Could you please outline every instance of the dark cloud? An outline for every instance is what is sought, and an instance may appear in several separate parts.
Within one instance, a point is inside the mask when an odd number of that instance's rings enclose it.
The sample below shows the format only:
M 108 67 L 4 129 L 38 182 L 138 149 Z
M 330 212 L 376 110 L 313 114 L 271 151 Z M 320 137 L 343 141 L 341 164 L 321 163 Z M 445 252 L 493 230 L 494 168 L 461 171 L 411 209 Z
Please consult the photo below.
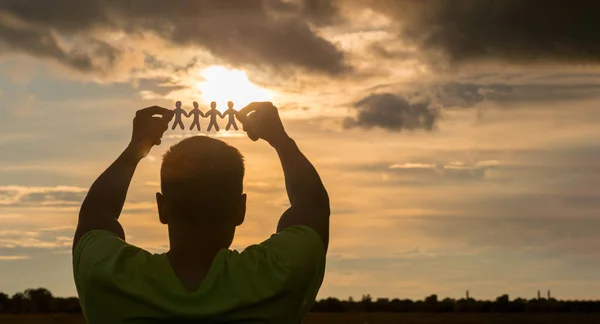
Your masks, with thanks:
M 361 9 L 368 6 L 389 17 L 398 24 L 401 38 L 419 46 L 422 50 L 442 53 L 452 62 L 470 62 L 487 59 L 519 63 L 526 63 L 534 61 L 551 61 L 569 63 L 600 63 L 600 36 L 595 27 L 600 19 L 600 2 L 593 0 L 577 0 L 569 1 L 547 0 L 497 0 L 424 0 L 420 1 L 406 0 L 376 0 L 374 1 L 354 1 Z M 343 0 L 338 0 L 339 4 L 348 3 Z
M 394 131 L 423 129 L 430 131 L 434 129 L 439 115 L 438 109 L 428 100 L 420 100 L 412 102 L 402 96 L 389 93 L 383 93 L 379 94 L 373 94 L 355 103 L 354 108 L 356 115 L 345 119 L 343 124 L 344 128 L 361 128 L 368 129 L 376 127 Z
M 304 18 L 308 15 L 322 22 L 330 13 L 320 18 L 318 13 L 337 10 L 325 1 L 306 1 L 301 5 L 292 6 L 281 0 L 248 1 L 244 0 L 198 1 L 191 0 L 172 2 L 157 0 L 134 0 L 116 1 L 85 0 L 31 1 L 5 0 L 0 2 L 0 12 L 4 13 L 0 21 L 0 37 L 11 49 L 24 51 L 36 56 L 49 57 L 80 70 L 86 71 L 93 67 L 93 59 L 109 57 L 109 61 L 118 58 L 119 52 L 105 43 L 101 47 L 95 35 L 100 31 L 120 31 L 132 36 L 143 38 L 145 33 L 150 33 L 175 46 L 194 46 L 203 48 L 233 64 L 250 64 L 280 68 L 293 66 L 328 74 L 340 74 L 348 68 L 344 63 L 344 55 L 336 46 L 315 33 Z M 56 42 L 57 38 L 82 38 L 94 43 L 97 49 L 83 54 L 66 50 Z M 10 32 L 17 29 L 26 37 L 16 36 Z M 17 23 L 18 28 L 10 28 L 12 20 Z
M 471 107 L 481 102 L 486 98 L 485 96 L 483 87 L 476 84 L 452 82 L 438 87 L 438 95 L 440 99 L 446 107 L 452 107 L 457 106 L 465 108 Z
M 8 24 L 3 24 L 0 18 L 0 49 L 4 46 L 11 50 L 22 51 L 38 57 L 53 59 L 61 63 L 81 71 L 88 72 L 112 67 L 120 53 L 119 49 L 105 42 L 95 39 L 89 39 L 70 50 L 61 46 L 58 37 L 50 31 L 46 29 L 24 28 L 13 28 Z
M 515 104 L 531 103 L 542 104 L 550 104 L 565 101 L 572 101 L 596 99 L 600 98 L 600 84 L 591 82 L 587 83 L 558 84 L 540 83 L 513 84 L 503 83 L 450 82 L 424 87 L 417 95 L 421 100 L 411 101 L 403 94 L 382 93 L 378 94 L 372 94 L 354 104 L 353 111 L 356 116 L 345 118 L 343 122 L 344 129 L 348 129 L 357 127 L 367 129 L 378 127 L 384 129 L 393 131 L 408 130 L 434 130 L 444 110 L 460 108 L 478 108 L 479 104 L 485 101 L 496 103 L 503 109 L 510 109 Z M 546 106 L 538 105 L 534 107 L 546 108 Z M 377 90 L 377 86 L 372 89 Z
M 338 6 L 334 2 L 330 0 L 302 0 L 302 11 L 306 17 L 308 17 L 314 24 L 319 25 L 330 25 L 341 21 L 340 10 Z
M 481 83 L 463 82 L 452 82 L 437 86 L 435 92 L 435 98 L 440 101 L 441 105 L 448 108 L 455 107 L 469 108 L 475 106 L 485 100 L 502 104 L 533 102 L 542 103 L 553 103 L 563 101 L 573 101 L 600 98 L 600 84 L 592 83 L 551 84 L 537 83 L 517 84 L 503 83 L 491 83 L 487 84 Z

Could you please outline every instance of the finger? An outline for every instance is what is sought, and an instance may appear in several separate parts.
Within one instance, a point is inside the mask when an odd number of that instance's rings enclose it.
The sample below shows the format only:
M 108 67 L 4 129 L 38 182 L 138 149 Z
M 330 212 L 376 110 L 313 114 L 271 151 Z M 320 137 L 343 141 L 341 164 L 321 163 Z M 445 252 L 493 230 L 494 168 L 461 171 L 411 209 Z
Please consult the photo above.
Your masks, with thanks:
M 169 112 L 164 114 L 163 114 L 162 118 L 165 123 L 167 124 L 174 118 L 175 114 L 173 111 L 169 110 Z
M 163 118 L 153 117 L 148 121 L 146 130 L 144 132 L 146 137 L 152 139 L 153 142 L 156 143 L 161 139 L 164 134 L 168 129 L 168 123 Z
M 247 134 L 249 138 L 253 141 L 258 141 L 259 137 L 259 136 L 252 132 L 248 132 Z
M 152 106 L 137 111 L 136 113 L 136 117 L 151 117 L 155 115 L 160 115 L 164 117 L 166 116 L 170 116 L 174 115 L 173 111 L 169 110 L 169 109 L 158 106 Z
M 255 120 L 252 118 L 248 118 L 247 122 L 242 124 L 242 130 L 247 133 L 247 135 L 251 140 L 256 141 L 260 138 L 257 134 L 255 124 Z
M 272 102 L 252 102 L 240 110 L 236 113 L 236 116 L 240 122 L 245 123 L 247 120 L 248 115 L 253 112 L 264 107 L 272 106 Z
M 163 117 L 151 117 L 148 121 L 147 119 L 148 124 L 147 125 L 153 129 L 162 129 L 167 130 L 168 126 L 170 120 L 166 119 L 165 119 L 164 115 Z

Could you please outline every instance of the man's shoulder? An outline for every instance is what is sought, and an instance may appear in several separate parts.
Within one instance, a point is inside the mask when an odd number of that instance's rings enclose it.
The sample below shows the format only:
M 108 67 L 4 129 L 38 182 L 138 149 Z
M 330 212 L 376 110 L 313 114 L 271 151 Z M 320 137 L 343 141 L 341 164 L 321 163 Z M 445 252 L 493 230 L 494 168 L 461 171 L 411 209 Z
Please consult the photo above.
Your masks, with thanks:
M 76 245 L 73 252 L 73 264 L 75 274 L 82 272 L 95 273 L 98 266 L 107 267 L 116 267 L 122 269 L 130 267 L 138 268 L 137 265 L 143 263 L 154 263 L 158 260 L 165 257 L 158 254 L 154 254 L 144 249 L 126 242 L 111 232 L 102 230 L 94 230 L 85 234 Z
M 291 226 L 278 233 L 272 234 L 269 238 L 262 242 L 248 246 L 243 251 L 239 252 L 235 250 L 228 250 L 224 257 L 225 263 L 236 263 L 240 269 L 248 267 L 255 269 L 267 270 L 269 268 L 292 271 L 308 266 L 325 261 L 325 251 L 322 243 L 317 233 L 312 229 L 306 226 Z

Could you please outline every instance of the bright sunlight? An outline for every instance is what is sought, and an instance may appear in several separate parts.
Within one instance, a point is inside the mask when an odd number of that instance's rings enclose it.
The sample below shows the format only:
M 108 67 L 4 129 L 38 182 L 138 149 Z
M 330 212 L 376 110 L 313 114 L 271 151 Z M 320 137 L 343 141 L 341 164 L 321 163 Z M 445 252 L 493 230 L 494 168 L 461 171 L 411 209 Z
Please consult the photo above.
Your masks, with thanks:
M 245 72 L 240 70 L 231 70 L 221 66 L 211 66 L 201 71 L 200 74 L 204 80 L 198 82 L 196 88 L 202 92 L 202 98 L 207 105 L 214 100 L 217 104 L 217 109 L 221 111 L 227 110 L 227 101 L 233 101 L 235 105 L 235 109 L 239 110 L 251 102 L 256 101 L 271 101 L 273 96 L 271 92 L 266 89 L 257 86 L 250 82 Z

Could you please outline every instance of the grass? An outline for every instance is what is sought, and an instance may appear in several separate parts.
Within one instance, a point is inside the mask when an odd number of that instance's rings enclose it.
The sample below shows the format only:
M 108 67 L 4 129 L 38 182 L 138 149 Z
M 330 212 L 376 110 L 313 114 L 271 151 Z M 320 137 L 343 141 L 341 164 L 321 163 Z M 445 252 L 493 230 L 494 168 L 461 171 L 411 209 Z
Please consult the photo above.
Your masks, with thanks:
M 541 313 L 499 314 L 487 313 L 457 314 L 409 313 L 342 313 L 338 314 L 330 313 L 314 313 L 308 315 L 304 323 L 309 324 L 392 324 L 400 323 L 407 324 L 419 323 L 428 324 L 481 324 L 485 323 L 498 324 L 594 324 L 600 323 L 600 314 L 589 314 Z M 85 324 L 82 315 L 0 315 L 0 323 L 5 324 Z

